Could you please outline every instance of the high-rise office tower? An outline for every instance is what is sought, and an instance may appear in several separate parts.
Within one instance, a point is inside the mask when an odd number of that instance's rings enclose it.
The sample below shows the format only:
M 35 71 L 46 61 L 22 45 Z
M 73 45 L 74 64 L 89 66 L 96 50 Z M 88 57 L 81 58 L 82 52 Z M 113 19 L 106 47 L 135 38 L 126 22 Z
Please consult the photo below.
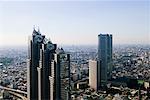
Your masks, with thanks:
M 89 60 L 89 86 L 95 90 L 97 91 L 100 87 L 100 62 L 96 60 Z
M 49 78 L 50 82 L 50 97 L 51 99 L 49 100 L 70 100 L 70 93 L 69 95 L 70 91 L 70 55 L 65 53 L 63 49 L 58 49 L 57 48 L 56 53 L 54 56 L 54 60 L 52 61 L 51 74 Z
M 98 59 L 101 63 L 100 65 L 101 69 L 100 67 L 101 71 L 100 71 L 101 73 L 101 86 L 105 86 L 107 82 L 108 77 L 111 75 L 112 67 L 112 35 L 108 34 L 102 34 L 98 35 Z
M 49 100 L 50 98 L 50 92 L 49 88 L 50 88 L 49 78 L 51 71 L 51 63 L 54 58 L 54 54 L 56 49 L 56 44 L 52 44 L 51 41 L 45 41 L 44 45 L 43 43 L 41 50 L 40 48 L 40 56 L 39 65 L 37 69 L 38 71 L 38 90 L 39 88 L 38 93 L 39 100 Z
M 51 72 L 51 62 L 53 58 L 53 53 L 54 53 L 56 48 L 56 44 L 52 44 L 51 42 L 46 39 L 44 35 L 41 35 L 39 31 L 37 31 L 34 29 L 32 36 L 32 37 L 29 41 L 29 49 L 27 70 L 28 86 L 27 85 L 28 99 L 31 100 L 41 100 L 46 99 L 46 100 L 50 98 L 49 81 L 49 76 Z
M 40 34 L 40 32 L 39 32 L 34 29 L 32 36 L 32 37 L 29 41 L 28 61 L 27 69 L 28 71 L 27 70 L 27 75 L 28 81 L 27 79 L 28 87 L 27 85 L 28 99 L 30 100 L 35 99 L 37 100 L 38 98 L 38 75 L 37 68 L 39 65 L 40 54 L 40 50 L 42 46 L 42 44 L 44 40 L 45 36 Z

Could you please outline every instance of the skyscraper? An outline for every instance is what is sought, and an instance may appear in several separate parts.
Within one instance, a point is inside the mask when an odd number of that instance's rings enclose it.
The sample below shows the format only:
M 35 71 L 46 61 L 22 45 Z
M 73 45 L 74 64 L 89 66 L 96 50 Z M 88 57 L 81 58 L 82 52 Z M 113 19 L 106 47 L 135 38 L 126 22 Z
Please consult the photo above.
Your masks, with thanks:
M 89 60 L 89 86 L 95 90 L 97 91 L 100 87 L 100 62 L 96 60 Z
M 56 44 L 52 44 L 50 40 L 49 42 L 48 39 L 42 46 L 42 48 L 40 50 L 40 56 L 39 67 L 37 68 L 38 70 L 38 79 L 39 77 L 38 81 L 39 79 L 38 84 L 39 100 L 49 100 L 50 96 L 49 97 L 50 93 L 50 89 L 49 91 L 50 86 L 49 83 L 50 85 L 49 81 L 49 77 L 51 72 L 50 68 L 51 70 L 51 63 L 54 58 L 54 54 L 56 49 Z
M 50 97 L 51 99 L 49 100 L 70 100 L 70 93 L 69 95 L 70 89 L 70 55 L 65 53 L 63 49 L 58 49 L 57 48 L 56 53 L 54 57 L 54 60 L 52 61 L 51 74 L 49 78 L 50 82 L 50 94 L 51 92 Z
M 42 46 L 42 44 L 44 40 L 45 36 L 43 35 L 42 35 L 34 29 L 32 36 L 32 39 L 29 40 L 28 57 L 28 63 L 27 67 L 28 73 L 27 72 L 28 83 L 27 81 L 28 85 L 27 90 L 28 94 L 28 98 L 29 100 L 34 99 L 38 100 L 36 99 L 38 99 L 38 75 L 37 68 L 39 65 L 40 54 L 40 50 Z
M 30 100 L 37 100 L 48 99 L 50 98 L 49 81 L 49 76 L 51 72 L 51 62 L 54 57 L 53 58 L 56 47 L 56 44 L 52 44 L 51 41 L 48 41 L 43 34 L 42 36 L 39 31 L 36 31 L 35 28 L 32 35 L 32 39 L 29 40 L 29 46 L 28 62 L 27 69 L 28 87 L 27 86 L 28 98 Z
M 101 76 L 100 80 L 101 78 L 101 86 L 105 86 L 107 82 L 108 77 L 111 75 L 112 67 L 112 35 L 108 34 L 101 34 L 99 35 L 98 36 L 98 59 L 101 63 L 100 65 L 101 69 L 100 67 L 101 71 L 100 70 L 101 74 L 100 76 Z

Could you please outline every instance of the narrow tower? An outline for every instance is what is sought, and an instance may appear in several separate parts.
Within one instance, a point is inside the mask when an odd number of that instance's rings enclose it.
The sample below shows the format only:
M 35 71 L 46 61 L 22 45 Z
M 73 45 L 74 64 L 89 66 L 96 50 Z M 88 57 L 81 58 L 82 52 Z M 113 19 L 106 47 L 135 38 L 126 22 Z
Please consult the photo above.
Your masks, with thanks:
M 97 60 L 89 60 L 89 86 L 93 89 L 97 91 L 98 89 L 99 91 L 100 85 L 100 70 L 101 72 L 100 67 L 100 62 Z
M 51 99 L 49 100 L 70 100 L 70 93 L 69 95 L 70 91 L 70 55 L 65 53 L 63 49 L 58 49 L 57 48 L 56 53 L 54 56 L 54 60 L 52 62 L 51 76 L 49 77 L 50 83 L 50 88 L 51 96 L 50 94 Z
M 100 71 L 101 73 L 101 86 L 106 86 L 107 82 L 107 79 L 110 77 L 112 69 L 112 35 L 108 34 L 102 34 L 98 35 L 98 59 L 101 63 L 100 65 L 101 69 L 100 67 L 101 71 Z
M 39 66 L 40 54 L 40 50 L 42 47 L 43 42 L 45 37 L 46 36 L 42 35 L 34 29 L 33 32 L 31 39 L 29 39 L 28 55 L 28 59 L 27 62 L 28 60 L 27 64 L 28 62 L 27 67 L 27 79 L 28 77 L 27 81 L 28 85 L 27 87 L 28 99 L 31 100 L 35 99 L 36 100 L 38 99 L 38 74 L 37 67 Z

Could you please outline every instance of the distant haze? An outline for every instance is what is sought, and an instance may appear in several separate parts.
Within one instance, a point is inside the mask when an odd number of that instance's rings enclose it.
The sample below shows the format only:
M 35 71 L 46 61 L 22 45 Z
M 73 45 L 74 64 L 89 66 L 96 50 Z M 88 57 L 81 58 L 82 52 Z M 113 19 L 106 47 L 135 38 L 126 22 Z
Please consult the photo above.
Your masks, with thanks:
M 113 44 L 150 44 L 150 0 L 120 0 L 93 1 L 79 0 L 77 1 L 0 1 L 0 46 L 26 45 L 28 44 L 28 36 L 32 34 L 33 26 L 36 25 L 36 28 L 39 27 L 42 34 L 46 35 L 46 37 L 51 39 L 55 43 L 62 45 L 97 45 L 98 39 L 98 33 L 108 33 L 113 34 Z

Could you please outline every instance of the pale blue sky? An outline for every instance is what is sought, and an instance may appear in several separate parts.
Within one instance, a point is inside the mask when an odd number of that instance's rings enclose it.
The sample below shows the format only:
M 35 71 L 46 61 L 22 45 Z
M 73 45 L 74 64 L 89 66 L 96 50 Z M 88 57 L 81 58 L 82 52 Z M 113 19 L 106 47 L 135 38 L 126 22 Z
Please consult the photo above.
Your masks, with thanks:
M 0 45 L 26 45 L 28 40 L 28 36 L 32 34 L 33 28 L 34 25 L 39 26 L 42 34 L 45 34 L 47 38 L 50 38 L 53 42 L 58 44 L 73 45 L 83 44 L 88 45 L 88 44 L 93 45 L 97 44 L 97 37 L 99 33 L 109 33 L 113 34 L 113 40 L 114 44 L 146 44 L 150 43 L 150 0 L 121 0 L 123 1 L 115 0 L 108 0 L 104 1 L 98 0 L 100 1 L 25 1 L 20 1 L 22 2 L 16 1 L 0 1 Z

